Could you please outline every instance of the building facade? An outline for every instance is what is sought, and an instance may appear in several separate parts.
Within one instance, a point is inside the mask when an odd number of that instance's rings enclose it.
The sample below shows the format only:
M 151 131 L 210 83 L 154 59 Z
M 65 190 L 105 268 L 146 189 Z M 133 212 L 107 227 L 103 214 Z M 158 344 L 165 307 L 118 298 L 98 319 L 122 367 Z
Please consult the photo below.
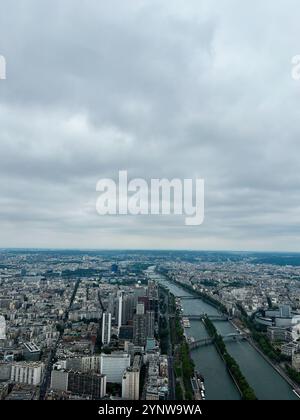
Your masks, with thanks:
M 105 312 L 103 313 L 102 322 L 102 344 L 106 346 L 107 346 L 110 344 L 111 338 L 111 317 L 112 319 L 111 313 L 107 312 Z
M 101 374 L 106 375 L 108 383 L 117 383 L 122 384 L 122 380 L 124 371 L 130 366 L 130 356 L 126 353 L 118 352 L 110 354 L 101 354 L 100 368 Z
M 12 364 L 11 369 L 11 376 L 10 378 L 12 382 L 20 383 L 30 385 L 37 386 L 41 383 L 43 375 L 44 369 L 44 363 L 34 363 L 18 362 Z

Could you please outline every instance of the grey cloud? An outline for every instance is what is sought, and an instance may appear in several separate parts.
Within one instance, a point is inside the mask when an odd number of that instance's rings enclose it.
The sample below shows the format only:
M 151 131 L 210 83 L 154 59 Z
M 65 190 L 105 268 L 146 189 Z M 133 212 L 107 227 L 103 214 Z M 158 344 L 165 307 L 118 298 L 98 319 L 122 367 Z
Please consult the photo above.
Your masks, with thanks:
M 26 5 L 16 0 L 3 0 L 3 12 L 0 17 L 0 51 L 7 59 L 7 80 L 0 83 L 0 208 L 1 246 L 54 246 L 99 248 L 142 247 L 240 249 L 278 249 L 299 250 L 298 214 L 299 204 L 299 140 L 300 84 L 292 80 L 290 62 L 292 56 L 300 52 L 299 6 L 295 0 L 240 2 L 236 0 L 175 1 L 165 2 L 157 0 L 133 2 L 121 0 L 81 2 L 77 0 L 51 1 L 26 0 Z M 206 182 L 206 217 L 204 225 L 196 229 L 185 228 L 181 218 L 140 217 L 101 218 L 95 213 L 96 183 L 99 177 L 116 177 L 119 169 L 128 169 L 131 177 L 204 177 Z

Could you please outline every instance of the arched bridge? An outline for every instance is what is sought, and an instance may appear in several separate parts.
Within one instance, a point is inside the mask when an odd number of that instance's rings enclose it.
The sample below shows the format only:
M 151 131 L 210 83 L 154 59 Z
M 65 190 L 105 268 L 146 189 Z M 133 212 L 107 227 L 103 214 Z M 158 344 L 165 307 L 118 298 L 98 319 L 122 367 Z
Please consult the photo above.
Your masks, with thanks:
M 229 319 L 229 317 L 225 315 L 209 315 L 202 313 L 204 314 L 196 314 L 198 315 L 190 314 L 184 314 L 183 316 L 191 320 L 200 320 L 200 321 L 206 318 L 210 319 L 212 321 L 228 321 Z
M 214 339 L 209 337 L 202 339 L 194 341 L 195 342 L 190 342 L 189 345 L 190 350 L 193 350 L 199 347 L 205 346 L 213 343 L 214 341 Z M 247 336 L 246 334 L 237 332 L 236 333 L 232 333 L 224 335 L 221 336 L 225 342 L 228 341 L 234 340 L 235 341 L 241 340 L 245 340 Z

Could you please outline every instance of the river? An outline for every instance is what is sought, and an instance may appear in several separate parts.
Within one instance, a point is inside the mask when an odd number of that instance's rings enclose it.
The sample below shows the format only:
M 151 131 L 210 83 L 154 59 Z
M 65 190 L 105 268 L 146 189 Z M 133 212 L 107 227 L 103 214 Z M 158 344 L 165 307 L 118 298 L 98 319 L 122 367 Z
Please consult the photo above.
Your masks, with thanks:
M 228 351 L 239 365 L 248 382 L 253 388 L 258 399 L 263 400 L 299 400 L 291 387 L 273 368 L 247 341 L 233 341 L 226 343 Z M 196 369 L 200 371 L 205 378 L 206 396 L 207 400 L 239 400 L 240 396 L 218 353 L 213 345 L 209 345 L 192 350 L 192 357 L 195 363 Z M 209 315 L 215 315 L 219 313 L 214 307 L 206 303 L 199 298 L 194 300 L 182 300 L 183 309 L 186 314 L 195 314 L 205 313 Z M 167 280 L 164 276 L 158 275 L 150 271 L 147 273 L 169 289 L 176 296 L 186 296 L 191 295 L 186 290 L 178 286 Z M 207 337 L 208 335 L 201 321 L 191 321 L 191 328 L 185 330 L 187 334 L 194 337 L 196 340 Z M 213 322 L 220 334 L 228 334 L 236 331 L 229 321 Z

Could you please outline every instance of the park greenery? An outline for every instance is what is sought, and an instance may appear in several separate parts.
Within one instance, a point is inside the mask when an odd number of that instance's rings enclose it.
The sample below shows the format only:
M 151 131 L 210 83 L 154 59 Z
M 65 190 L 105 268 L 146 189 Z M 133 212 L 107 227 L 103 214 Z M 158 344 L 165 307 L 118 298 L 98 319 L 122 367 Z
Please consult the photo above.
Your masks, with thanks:
M 174 369 L 176 380 L 176 398 L 179 400 L 193 400 L 193 392 L 191 384 L 191 379 L 194 375 L 194 364 L 190 356 L 189 346 L 186 341 L 180 320 L 180 316 L 176 309 L 175 297 L 167 290 L 163 288 L 160 288 L 160 310 L 159 336 L 162 353 L 168 353 L 169 340 L 171 341 L 174 360 Z M 166 312 L 166 299 L 168 303 L 168 309 Z
M 175 358 L 174 367 L 175 375 L 181 385 L 183 395 L 185 400 L 193 400 L 193 392 L 191 384 L 191 379 L 194 375 L 194 363 L 190 356 L 189 346 L 187 344 L 181 324 L 179 315 L 176 313 L 172 330 L 173 332 L 172 337 L 172 341 L 174 352 L 174 360 Z
M 299 385 L 300 385 L 300 372 L 298 372 L 290 366 L 286 364 L 286 371 L 290 378 Z

